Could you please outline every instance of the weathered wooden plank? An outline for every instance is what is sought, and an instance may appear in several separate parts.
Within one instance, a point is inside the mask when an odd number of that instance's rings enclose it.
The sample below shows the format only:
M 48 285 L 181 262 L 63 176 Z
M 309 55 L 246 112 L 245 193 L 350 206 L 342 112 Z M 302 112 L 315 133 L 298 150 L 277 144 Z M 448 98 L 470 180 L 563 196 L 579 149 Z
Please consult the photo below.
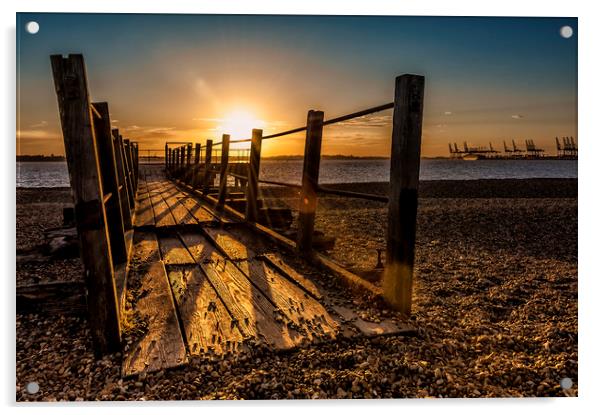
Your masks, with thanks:
M 215 217 L 207 210 L 203 207 L 201 202 L 191 197 L 185 197 L 180 199 L 180 202 L 200 224 L 214 221 Z
M 134 226 L 138 227 L 145 226 L 154 226 L 155 224 L 153 209 L 148 193 L 139 193 L 137 198 L 137 202 L 134 221 Z
M 267 253 L 260 256 L 260 258 L 267 262 L 280 271 L 284 276 L 288 278 L 318 300 L 323 298 L 319 287 L 313 282 L 296 271 L 287 264 L 284 261 L 278 254 L 272 253 Z
M 85 66 L 82 55 L 69 55 L 68 59 L 60 55 L 51 55 L 51 61 L 70 178 L 74 199 L 76 221 L 85 271 L 88 299 L 89 320 L 96 355 L 119 350 L 121 333 L 113 268 L 103 193 L 98 162 L 98 151 L 94 133 Z
M 160 194 L 151 194 L 150 200 L 152 205 L 154 214 L 155 222 L 155 227 L 162 227 L 173 226 L 176 224 L 168 205 L 163 199 L 162 195 Z
M 258 183 L 260 167 L 262 138 L 263 132 L 261 129 L 253 129 L 250 154 L 249 167 L 247 176 L 246 199 L 245 219 L 249 222 L 256 222 L 258 218 L 258 208 L 257 204 L 258 192 Z
M 279 311 L 265 296 L 262 292 L 252 285 L 246 276 L 230 262 L 226 260 L 206 238 L 198 234 L 182 234 L 183 240 L 195 259 L 207 276 L 233 317 L 237 320 L 239 328 L 244 335 L 253 337 L 277 349 L 286 349 L 301 344 L 304 336 L 295 329 L 287 326 Z
M 198 266 L 197 264 L 191 267 L 171 267 L 168 274 L 178 309 L 190 355 L 214 354 L 219 355 L 241 351 L 244 338 L 235 322 L 208 279 Z
M 186 349 L 182 338 L 174 304 L 163 263 L 159 261 L 139 269 L 132 270 L 128 278 L 132 280 L 138 280 L 144 290 L 144 295 L 135 302 L 135 309 L 147 324 L 147 331 L 125 351 L 122 366 L 122 375 L 127 376 L 147 372 L 151 372 L 182 365 L 187 362 Z
M 204 229 L 213 243 L 217 245 L 246 277 L 258 289 L 268 298 L 285 320 L 294 323 L 295 327 L 310 340 L 314 338 L 334 337 L 338 331 L 338 325 L 329 315 L 322 305 L 313 298 L 308 293 L 285 278 L 274 268 L 268 263 L 259 259 L 255 259 L 257 255 L 250 246 L 245 245 L 230 234 L 228 230 L 213 228 Z
M 413 273 L 417 209 L 423 110 L 424 87 L 425 81 L 423 76 L 411 75 L 404 75 L 396 78 L 391 151 L 390 179 L 386 254 L 387 262 L 383 279 L 383 291 L 385 299 L 407 317 L 411 314 Z
M 176 223 L 182 225 L 190 225 L 198 223 L 194 216 L 191 215 L 187 208 L 180 203 L 181 198 L 180 200 L 175 194 L 168 197 L 164 195 L 162 196 L 169 207 L 174 218 Z
M 136 230 L 134 231 L 132 251 L 129 266 L 131 268 L 144 267 L 161 260 L 161 258 L 157 244 L 157 240 L 154 233 Z
M 180 240 L 177 235 L 159 235 L 159 244 L 163 260 L 166 265 L 171 265 L 194 264 L 195 261 Z
M 111 197 L 105 202 L 105 208 L 111 248 L 111 253 L 114 266 L 126 262 L 128 253 L 125 238 L 125 227 L 122 212 L 122 203 L 128 203 L 124 200 L 121 200 L 116 166 L 116 162 L 111 131 L 111 123 L 108 105 L 106 102 L 97 102 L 92 104 L 96 116 L 92 118 L 95 138 L 97 143 L 98 157 L 98 162 L 101 174 L 101 179 L 104 195 L 110 193 Z
M 208 227 L 203 230 L 221 250 L 227 254 L 230 259 L 235 261 L 248 259 L 255 256 L 254 252 L 250 251 L 249 246 L 233 236 L 229 231 L 221 228 L 212 228 Z
M 325 308 L 305 291 L 285 278 L 267 263 L 256 259 L 251 259 L 246 261 L 236 262 L 235 264 L 248 278 L 278 309 L 286 320 L 292 322 L 298 330 L 306 336 L 308 340 L 334 338 L 339 330 L 339 325 L 329 314 Z
M 315 216 L 317 205 L 317 196 L 320 162 L 324 112 L 309 110 L 307 118 L 307 125 L 302 178 L 302 186 L 299 206 L 298 225 L 297 247 L 301 253 L 309 254 L 312 250 L 312 242 L 314 227 Z
M 147 329 L 144 335 L 135 341 L 124 353 L 124 358 L 122 364 L 122 375 L 128 376 L 138 373 L 155 371 L 181 365 L 187 363 L 186 350 L 182 337 L 171 292 L 164 265 L 160 260 L 158 243 L 154 233 L 135 231 L 134 240 L 134 254 L 128 274 L 128 285 L 134 285 L 142 287 L 143 293 L 139 298 L 135 299 L 134 308 L 147 324 Z

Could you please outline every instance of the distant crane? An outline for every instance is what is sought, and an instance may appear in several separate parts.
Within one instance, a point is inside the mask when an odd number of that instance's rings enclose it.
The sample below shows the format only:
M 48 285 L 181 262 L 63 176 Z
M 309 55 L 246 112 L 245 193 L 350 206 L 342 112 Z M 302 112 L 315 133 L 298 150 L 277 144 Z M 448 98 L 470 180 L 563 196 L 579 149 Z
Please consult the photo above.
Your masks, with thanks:
M 557 156 L 560 158 L 577 158 L 577 154 L 578 152 L 576 144 L 573 137 L 562 137 L 563 142 L 562 146 L 556 136 L 556 140 Z
M 526 148 L 526 152 L 528 157 L 535 158 L 539 158 L 543 155 L 544 151 L 543 149 L 537 148 L 533 140 L 531 139 L 527 139 L 525 140 Z

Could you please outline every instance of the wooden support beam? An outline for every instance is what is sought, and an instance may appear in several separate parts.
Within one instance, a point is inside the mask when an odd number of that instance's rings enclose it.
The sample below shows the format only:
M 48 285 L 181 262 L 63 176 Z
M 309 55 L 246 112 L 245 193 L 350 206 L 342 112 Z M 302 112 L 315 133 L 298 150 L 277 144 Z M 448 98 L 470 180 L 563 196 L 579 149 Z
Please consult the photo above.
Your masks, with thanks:
M 217 206 L 219 210 L 224 206 L 227 195 L 227 185 L 228 175 L 227 177 L 228 169 L 229 153 L 230 135 L 226 134 L 222 134 L 222 145 L 221 162 L 220 171 L 219 190 Z
M 211 177 L 212 163 L 212 150 L 213 140 L 209 139 L 206 142 L 206 146 L 205 163 L 202 184 L 204 193 L 207 193 L 209 189 L 209 182 Z
M 184 181 L 187 183 L 191 183 L 192 177 L 192 167 L 191 163 L 192 157 L 192 143 L 188 143 L 186 147 L 186 164 L 184 177 Z
M 169 160 L 169 153 L 168 144 L 166 143 L 164 147 L 165 149 L 164 161 L 165 165 L 165 170 L 168 170 L 169 166 L 168 164 Z
M 258 192 L 258 182 L 260 163 L 261 148 L 263 131 L 260 129 L 253 129 L 250 153 L 250 159 L 247 174 L 246 201 L 245 217 L 246 221 L 254 223 L 258 218 L 258 208 L 257 204 Z
M 186 166 L 185 160 L 186 154 L 186 146 L 182 145 L 179 149 L 179 153 L 180 157 L 179 164 L 180 171 L 179 173 L 181 178 L 184 175 Z
M 299 251 L 306 254 L 312 252 L 312 246 L 315 217 L 317 205 L 317 198 L 322 137 L 324 113 L 320 111 L 309 110 L 307 118 L 307 125 L 303 167 L 301 195 L 299 209 L 298 224 L 297 247 Z
M 385 300 L 407 317 L 411 314 L 414 258 L 419 176 L 423 110 L 424 87 L 425 81 L 423 76 L 413 75 L 403 75 L 396 78 L 391 151 L 390 181 L 388 213 L 386 265 L 383 283 L 383 289 Z
M 121 207 L 122 202 L 119 187 L 111 129 L 109 110 L 107 102 L 98 102 L 92 104 L 99 117 L 93 117 L 93 125 L 98 151 L 98 162 L 101 174 L 101 181 L 103 188 L 103 193 L 113 195 L 105 202 L 105 208 L 113 263 L 114 267 L 118 264 L 127 262 L 127 250 L 125 236 L 125 229 Z M 123 203 L 129 203 L 124 200 Z
M 193 188 L 197 186 L 200 167 L 201 148 L 201 144 L 196 142 L 195 147 L 195 153 L 193 170 L 191 182 L 190 183 Z
M 105 208 L 102 202 L 104 198 L 98 162 L 98 153 L 93 126 L 85 66 L 83 56 L 77 53 L 66 58 L 61 55 L 51 55 L 51 62 L 71 183 L 75 206 L 76 221 L 81 247 L 82 261 L 84 265 L 89 319 L 95 352 L 96 356 L 120 350 L 121 333 L 112 259 L 107 227 Z
M 118 144 L 120 154 L 123 161 L 124 170 L 126 185 L 127 183 L 130 211 L 133 211 L 135 207 L 135 193 L 132 180 L 130 166 L 129 162 L 129 158 L 127 157 L 126 146 L 124 141 L 122 135 L 119 135 Z
M 117 176 L 119 187 L 120 203 L 124 227 L 125 230 L 132 229 L 133 225 L 128 191 L 128 187 L 125 175 L 123 155 L 121 148 L 118 129 L 113 129 L 111 139 L 115 156 Z
M 134 184 L 134 188 L 137 192 L 138 182 L 138 164 L 137 147 L 136 143 L 134 143 L 130 141 L 130 155 L 132 163 L 132 175 Z
M 128 171 L 128 175 L 131 185 L 132 196 L 133 196 L 135 201 L 136 189 L 136 185 L 134 175 L 134 167 L 132 151 L 132 147 L 131 143 L 129 139 L 124 139 L 123 141 L 124 143 L 125 157 L 127 161 Z

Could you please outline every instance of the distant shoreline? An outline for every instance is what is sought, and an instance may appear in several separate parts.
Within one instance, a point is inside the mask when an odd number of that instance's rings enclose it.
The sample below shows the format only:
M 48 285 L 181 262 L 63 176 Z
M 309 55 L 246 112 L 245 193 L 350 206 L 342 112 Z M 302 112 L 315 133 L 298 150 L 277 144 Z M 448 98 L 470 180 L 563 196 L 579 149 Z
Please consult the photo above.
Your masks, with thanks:
M 50 155 L 52 156 L 38 155 L 16 155 L 16 162 L 49 162 L 66 161 L 65 156 L 58 156 Z
M 441 156 L 423 156 L 420 160 L 447 160 L 465 162 L 475 162 L 491 160 L 500 161 L 507 161 L 522 160 L 526 161 L 555 160 L 559 160 L 563 161 L 572 159 L 559 158 L 555 156 L 548 156 L 535 159 L 528 158 L 516 159 L 508 158 L 473 160 L 451 159 L 449 157 Z M 66 161 L 65 156 L 22 155 L 16 155 L 16 162 L 49 162 Z M 363 156 L 341 155 L 324 155 L 320 157 L 324 160 L 390 160 L 390 157 L 382 156 Z M 263 160 L 276 161 L 299 161 L 303 160 L 304 155 L 282 155 L 278 156 L 268 156 L 262 157 Z M 165 159 L 162 157 L 151 157 L 154 159 L 161 160 Z M 143 161 L 146 157 L 142 156 Z

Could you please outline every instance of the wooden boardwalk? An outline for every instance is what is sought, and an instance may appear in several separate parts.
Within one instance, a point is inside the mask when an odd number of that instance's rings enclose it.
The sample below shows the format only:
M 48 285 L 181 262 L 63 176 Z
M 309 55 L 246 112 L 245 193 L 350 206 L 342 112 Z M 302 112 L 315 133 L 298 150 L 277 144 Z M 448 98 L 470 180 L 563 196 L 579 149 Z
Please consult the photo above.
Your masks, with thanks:
M 388 321 L 379 325 L 359 320 L 352 310 L 333 307 L 329 294 L 322 287 L 295 271 L 278 249 L 240 223 L 218 216 L 209 205 L 188 193 L 166 178 L 161 168 L 141 165 L 134 220 L 133 247 L 127 275 L 128 289 L 135 313 L 146 326 L 145 332 L 125 352 L 122 371 L 124 376 L 186 364 L 191 357 L 215 358 L 262 345 L 276 351 L 294 348 L 310 343 L 334 339 L 340 335 L 393 333 L 405 330 Z

